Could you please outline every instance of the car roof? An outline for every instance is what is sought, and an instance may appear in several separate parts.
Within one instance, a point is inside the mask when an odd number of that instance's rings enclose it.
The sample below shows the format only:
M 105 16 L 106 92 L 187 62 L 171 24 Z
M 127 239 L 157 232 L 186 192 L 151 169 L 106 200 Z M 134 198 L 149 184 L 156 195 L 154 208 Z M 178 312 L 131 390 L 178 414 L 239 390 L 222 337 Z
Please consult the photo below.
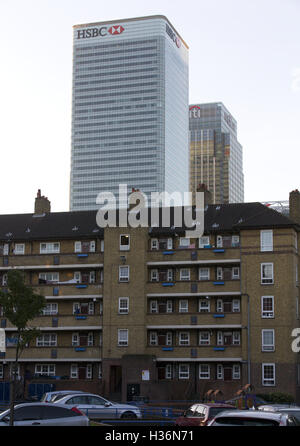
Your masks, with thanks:
M 71 396 L 69 397 L 82 396 L 94 396 L 99 397 L 104 399 L 106 399 L 101 396 L 96 394 L 95 394 L 84 392 L 80 392 L 76 393 L 68 394 L 70 395 L 66 394 L 65 397 Z
M 48 407 L 50 406 L 55 407 L 59 407 L 59 406 L 63 408 L 65 406 L 57 404 L 51 403 L 45 404 L 41 402 L 34 402 L 32 403 L 23 403 L 15 405 L 14 408 L 24 407 L 35 406 Z
M 191 406 L 189 407 L 192 407 L 198 405 L 209 407 L 226 407 L 233 408 L 234 406 L 230 404 L 226 403 L 204 403 L 198 402 L 200 403 L 195 403 Z

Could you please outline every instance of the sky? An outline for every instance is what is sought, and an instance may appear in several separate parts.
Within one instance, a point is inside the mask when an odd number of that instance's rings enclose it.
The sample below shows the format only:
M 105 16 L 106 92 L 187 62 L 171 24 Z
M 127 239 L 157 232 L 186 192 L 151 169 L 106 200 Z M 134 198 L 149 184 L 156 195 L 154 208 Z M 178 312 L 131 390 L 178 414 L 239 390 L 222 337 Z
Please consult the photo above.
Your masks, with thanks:
M 1 31 L 0 36 L 0 135 L 1 164 L 0 187 L 1 193 L 0 214 L 32 213 L 38 188 L 51 202 L 51 211 L 69 211 L 69 189 L 71 137 L 72 72 L 72 26 L 76 24 L 152 15 L 165 15 L 189 46 L 189 91 L 190 103 L 222 102 L 238 122 L 238 140 L 242 144 L 245 181 L 245 201 L 276 201 L 288 200 L 289 192 L 300 187 L 300 0 L 153 0 L 149 2 L 133 0 L 116 0 L 109 2 L 92 0 L 0 0 Z

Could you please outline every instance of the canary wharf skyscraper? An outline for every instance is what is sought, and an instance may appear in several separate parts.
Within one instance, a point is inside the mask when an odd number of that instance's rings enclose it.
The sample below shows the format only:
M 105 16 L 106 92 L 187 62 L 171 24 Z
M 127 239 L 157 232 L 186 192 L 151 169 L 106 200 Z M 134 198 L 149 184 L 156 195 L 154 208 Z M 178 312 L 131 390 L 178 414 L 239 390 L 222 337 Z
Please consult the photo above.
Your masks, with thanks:
M 188 47 L 166 17 L 162 16 L 145 17 L 77 25 L 73 26 L 73 78 L 72 101 L 72 138 L 70 192 L 70 210 L 97 209 L 96 198 L 100 192 L 112 192 L 118 198 L 119 184 L 127 184 L 131 193 L 131 188 L 138 189 L 148 195 L 152 192 L 172 191 L 189 192 L 189 177 L 188 106 Z
M 236 203 L 244 201 L 243 148 L 237 139 L 237 122 L 229 112 L 225 106 L 221 103 L 194 104 L 189 106 L 190 149 L 190 191 L 195 192 L 199 184 L 205 184 L 207 188 L 211 193 L 213 203 Z

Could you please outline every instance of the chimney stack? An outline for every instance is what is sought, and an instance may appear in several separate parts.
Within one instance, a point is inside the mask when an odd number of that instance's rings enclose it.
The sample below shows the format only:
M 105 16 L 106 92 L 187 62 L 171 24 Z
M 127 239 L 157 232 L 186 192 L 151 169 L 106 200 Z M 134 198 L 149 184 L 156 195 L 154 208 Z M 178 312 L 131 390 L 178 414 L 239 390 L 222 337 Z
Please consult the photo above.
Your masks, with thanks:
M 35 214 L 40 215 L 46 213 L 50 213 L 51 211 L 51 204 L 47 197 L 41 195 L 41 189 L 38 189 L 37 196 L 35 199 L 35 203 L 34 212 Z
M 298 189 L 297 189 L 289 193 L 289 218 L 298 224 L 300 224 L 300 193 Z

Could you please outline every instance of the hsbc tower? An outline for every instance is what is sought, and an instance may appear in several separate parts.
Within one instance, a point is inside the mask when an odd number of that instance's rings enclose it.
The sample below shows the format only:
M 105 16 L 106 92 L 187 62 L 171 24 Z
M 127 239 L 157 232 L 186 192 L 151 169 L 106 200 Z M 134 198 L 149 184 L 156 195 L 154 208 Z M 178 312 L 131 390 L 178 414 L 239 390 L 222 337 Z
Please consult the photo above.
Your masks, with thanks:
M 138 189 L 149 196 L 151 192 L 189 192 L 189 148 L 188 95 L 188 47 L 165 16 L 150 16 L 143 17 L 73 26 L 73 74 L 72 97 L 72 134 L 70 196 L 70 211 L 97 209 L 96 198 L 100 192 L 111 192 L 118 198 L 119 184 L 127 184 L 129 193 L 133 189 Z

